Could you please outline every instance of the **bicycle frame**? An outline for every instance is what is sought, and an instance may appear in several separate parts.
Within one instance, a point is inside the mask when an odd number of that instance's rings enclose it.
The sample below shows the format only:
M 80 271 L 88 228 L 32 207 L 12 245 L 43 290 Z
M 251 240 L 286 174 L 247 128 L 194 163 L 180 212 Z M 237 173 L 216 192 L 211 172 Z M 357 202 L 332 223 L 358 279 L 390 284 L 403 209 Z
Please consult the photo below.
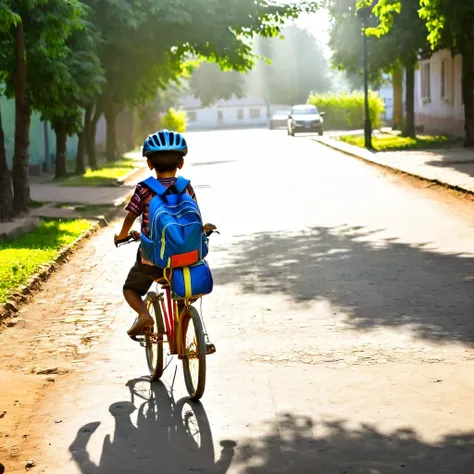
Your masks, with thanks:
M 170 350 L 170 354 L 182 356 L 184 353 L 184 349 L 181 345 L 182 339 L 180 336 L 181 332 L 181 321 L 186 309 L 190 304 L 185 300 L 186 305 L 181 314 L 178 314 L 178 301 L 171 299 L 171 292 L 169 286 L 161 288 L 166 296 L 166 302 L 163 293 L 159 293 L 158 296 L 168 339 L 168 342 Z

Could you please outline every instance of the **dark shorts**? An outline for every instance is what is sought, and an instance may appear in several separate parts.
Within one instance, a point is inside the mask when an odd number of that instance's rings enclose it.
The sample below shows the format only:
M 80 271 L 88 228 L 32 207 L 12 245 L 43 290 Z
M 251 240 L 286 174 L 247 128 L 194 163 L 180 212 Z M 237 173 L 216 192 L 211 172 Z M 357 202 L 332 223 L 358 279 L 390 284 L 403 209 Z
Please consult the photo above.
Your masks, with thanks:
M 145 296 L 155 280 L 163 278 L 163 269 L 155 266 L 147 265 L 137 262 L 131 269 L 124 284 L 123 289 L 129 289 L 135 291 L 142 296 Z

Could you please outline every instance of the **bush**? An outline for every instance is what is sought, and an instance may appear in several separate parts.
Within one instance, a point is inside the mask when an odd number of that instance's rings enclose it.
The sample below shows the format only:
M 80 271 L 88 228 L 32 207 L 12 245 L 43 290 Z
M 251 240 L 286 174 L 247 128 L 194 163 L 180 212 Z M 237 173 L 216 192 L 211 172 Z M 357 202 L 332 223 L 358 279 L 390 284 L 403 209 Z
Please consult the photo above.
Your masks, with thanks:
M 325 112 L 324 121 L 324 125 L 325 129 L 339 130 L 364 129 L 364 94 L 359 92 L 354 93 L 332 94 L 312 94 L 308 99 L 308 103 L 317 106 L 319 110 Z M 385 105 L 383 101 L 377 93 L 371 91 L 369 97 L 370 115 L 373 129 L 380 128 L 382 121 L 382 115 L 385 109 Z
M 161 118 L 161 126 L 172 131 L 180 132 L 181 133 L 185 131 L 187 127 L 187 113 L 183 110 L 177 110 L 171 107 Z

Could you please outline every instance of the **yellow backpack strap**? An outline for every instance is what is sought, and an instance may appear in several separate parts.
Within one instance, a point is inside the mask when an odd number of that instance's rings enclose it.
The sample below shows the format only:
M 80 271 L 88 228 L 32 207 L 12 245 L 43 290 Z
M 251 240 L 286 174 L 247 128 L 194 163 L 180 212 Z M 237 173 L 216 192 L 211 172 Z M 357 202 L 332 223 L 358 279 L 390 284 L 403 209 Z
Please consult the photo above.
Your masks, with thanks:
M 192 296 L 192 290 L 191 273 L 189 267 L 183 267 L 183 275 L 185 290 L 185 298 L 189 300 Z

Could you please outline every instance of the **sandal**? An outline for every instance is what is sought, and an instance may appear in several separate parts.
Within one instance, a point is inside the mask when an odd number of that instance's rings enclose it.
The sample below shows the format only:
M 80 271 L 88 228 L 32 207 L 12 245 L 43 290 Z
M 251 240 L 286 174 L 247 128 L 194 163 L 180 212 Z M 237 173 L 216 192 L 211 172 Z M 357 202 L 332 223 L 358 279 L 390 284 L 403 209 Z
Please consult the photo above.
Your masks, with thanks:
M 154 321 L 151 317 L 147 318 L 137 317 L 134 323 L 131 328 L 127 332 L 128 336 L 135 340 L 134 338 L 139 335 L 143 335 L 146 330 L 152 330 L 154 325 Z

